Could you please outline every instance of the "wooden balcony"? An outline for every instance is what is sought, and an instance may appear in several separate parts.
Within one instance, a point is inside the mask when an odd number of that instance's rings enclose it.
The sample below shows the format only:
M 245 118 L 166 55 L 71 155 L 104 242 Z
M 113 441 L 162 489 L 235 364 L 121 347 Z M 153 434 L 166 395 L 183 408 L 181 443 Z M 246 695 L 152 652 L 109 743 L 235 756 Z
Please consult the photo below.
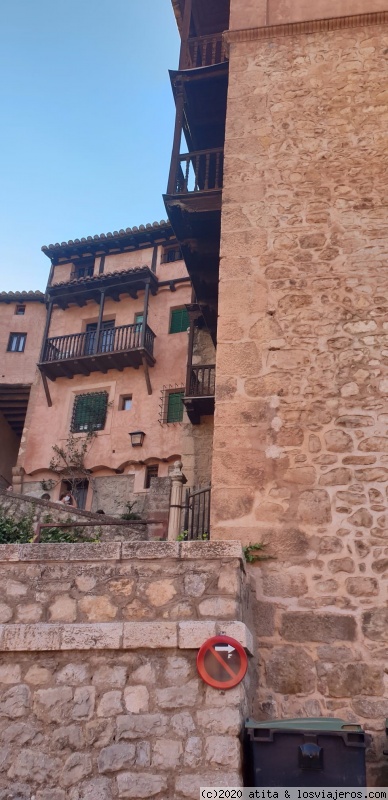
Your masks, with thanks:
M 187 381 L 185 393 L 183 400 L 187 413 L 192 424 L 199 424 L 201 416 L 214 414 L 215 398 L 215 364 L 210 365 L 193 365 L 188 368 Z
M 145 361 L 149 366 L 153 366 L 155 362 L 153 351 L 155 335 L 148 325 L 136 324 L 130 324 L 100 331 L 98 338 L 95 331 L 80 333 L 57 337 L 51 337 L 46 340 L 41 361 L 39 365 L 40 370 L 51 380 L 61 377 L 71 378 L 75 375 L 80 374 L 88 375 L 92 372 L 101 372 L 105 373 L 110 369 L 116 369 L 120 371 L 127 367 L 133 367 L 137 368 Z
M 179 155 L 176 176 L 175 184 L 172 194 L 185 194 L 221 191 L 223 183 L 223 148 L 213 148 L 215 149 L 205 150 Z
M 190 69 L 207 66 L 211 66 L 227 61 L 226 53 L 222 35 L 220 32 L 219 34 L 197 37 L 188 39 L 186 47 L 186 53 L 182 54 L 183 62 L 182 60 L 183 68 Z

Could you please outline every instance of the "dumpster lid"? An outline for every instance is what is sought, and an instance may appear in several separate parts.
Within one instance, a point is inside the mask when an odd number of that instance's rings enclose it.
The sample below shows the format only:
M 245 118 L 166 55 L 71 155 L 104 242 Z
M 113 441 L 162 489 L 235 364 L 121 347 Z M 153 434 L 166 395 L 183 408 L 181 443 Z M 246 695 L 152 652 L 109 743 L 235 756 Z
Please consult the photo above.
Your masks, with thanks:
M 253 728 L 260 729 L 295 730 L 334 731 L 338 732 L 343 731 L 363 731 L 362 726 L 358 724 L 347 722 L 339 718 L 325 717 L 316 717 L 312 718 L 279 719 L 263 721 L 258 722 L 252 719 L 245 720 L 245 728 L 249 729 Z

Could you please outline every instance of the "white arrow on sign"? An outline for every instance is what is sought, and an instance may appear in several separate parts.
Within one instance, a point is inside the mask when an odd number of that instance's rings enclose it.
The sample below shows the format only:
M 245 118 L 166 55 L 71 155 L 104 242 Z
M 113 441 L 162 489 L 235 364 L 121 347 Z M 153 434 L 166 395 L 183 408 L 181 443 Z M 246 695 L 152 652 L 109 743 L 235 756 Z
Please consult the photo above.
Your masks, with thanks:
M 228 655 L 228 659 L 231 658 L 232 653 L 235 651 L 235 648 L 229 644 L 227 645 L 215 645 L 215 650 L 218 651 L 227 651 Z

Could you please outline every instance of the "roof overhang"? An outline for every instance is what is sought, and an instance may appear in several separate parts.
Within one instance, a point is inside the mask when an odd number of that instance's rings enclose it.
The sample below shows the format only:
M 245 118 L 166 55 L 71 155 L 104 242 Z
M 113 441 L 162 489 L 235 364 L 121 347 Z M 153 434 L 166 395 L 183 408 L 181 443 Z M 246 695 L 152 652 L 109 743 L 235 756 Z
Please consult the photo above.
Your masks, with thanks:
M 99 254 L 114 254 L 139 249 L 175 238 L 169 222 L 163 220 L 159 223 L 155 223 L 113 232 L 65 242 L 52 244 L 41 248 L 44 254 L 49 257 L 54 265 L 65 260 L 73 262 L 85 256 L 95 256 Z
M 144 290 L 146 283 L 150 285 L 151 294 L 156 294 L 158 287 L 158 280 L 153 272 L 147 267 L 140 267 L 135 269 L 99 275 L 81 279 L 64 282 L 50 286 L 47 291 L 49 300 L 61 307 L 66 307 L 70 304 L 83 305 L 89 300 L 99 301 L 103 290 L 106 296 L 117 300 L 123 293 L 135 297 L 138 290 Z

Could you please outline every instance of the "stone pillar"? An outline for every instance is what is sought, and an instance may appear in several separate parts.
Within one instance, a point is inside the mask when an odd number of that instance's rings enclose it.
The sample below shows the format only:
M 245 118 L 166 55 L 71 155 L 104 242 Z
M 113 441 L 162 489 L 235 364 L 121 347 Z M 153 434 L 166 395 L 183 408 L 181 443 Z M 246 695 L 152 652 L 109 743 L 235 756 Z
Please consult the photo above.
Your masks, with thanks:
M 171 488 L 170 507 L 168 529 L 168 541 L 175 541 L 180 531 L 183 485 L 185 482 L 185 478 L 182 472 L 182 462 L 176 461 L 174 464 L 174 468 L 171 474 Z

